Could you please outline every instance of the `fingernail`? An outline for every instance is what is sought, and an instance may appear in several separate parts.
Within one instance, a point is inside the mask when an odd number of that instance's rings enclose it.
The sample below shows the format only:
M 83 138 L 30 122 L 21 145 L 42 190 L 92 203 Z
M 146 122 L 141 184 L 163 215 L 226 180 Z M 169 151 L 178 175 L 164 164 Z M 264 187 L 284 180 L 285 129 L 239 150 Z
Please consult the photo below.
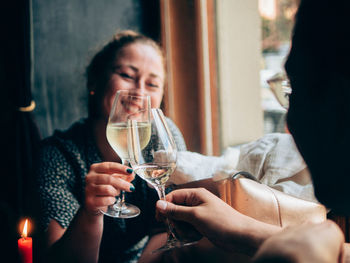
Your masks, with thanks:
M 166 211 L 167 206 L 167 202 L 162 200 L 158 200 L 157 203 L 157 207 L 162 211 Z
M 135 191 L 135 188 L 132 184 L 130 187 L 130 191 L 133 191 L 131 192 Z
M 125 171 L 130 174 L 134 171 L 133 170 L 129 168 Z

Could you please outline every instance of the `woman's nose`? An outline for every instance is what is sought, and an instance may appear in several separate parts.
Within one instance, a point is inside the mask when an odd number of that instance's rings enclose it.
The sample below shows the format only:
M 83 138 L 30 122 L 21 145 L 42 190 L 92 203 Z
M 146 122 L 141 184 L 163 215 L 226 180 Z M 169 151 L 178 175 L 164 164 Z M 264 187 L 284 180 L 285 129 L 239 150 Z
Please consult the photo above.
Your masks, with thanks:
M 146 94 L 145 93 L 146 91 L 145 87 L 146 88 L 145 82 L 141 80 L 138 80 L 136 84 L 136 92 L 140 95 Z

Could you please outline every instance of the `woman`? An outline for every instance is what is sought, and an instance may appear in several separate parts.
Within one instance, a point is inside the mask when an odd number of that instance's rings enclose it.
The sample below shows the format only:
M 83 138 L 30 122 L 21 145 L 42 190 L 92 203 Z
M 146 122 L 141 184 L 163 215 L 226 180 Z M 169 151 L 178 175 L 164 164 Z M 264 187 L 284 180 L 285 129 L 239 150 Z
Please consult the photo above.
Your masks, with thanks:
M 125 31 L 118 34 L 95 55 L 87 69 L 87 85 L 89 93 L 89 111 L 88 118 L 74 124 L 65 132 L 56 131 L 53 136 L 43 140 L 38 166 L 40 195 L 44 210 L 43 219 L 47 232 L 50 262 L 98 262 L 127 262 L 136 261 L 147 243 L 154 246 L 157 241 L 156 235 L 148 240 L 147 236 L 157 234 L 160 229 L 154 221 L 154 208 L 157 198 L 155 190 L 148 187 L 144 181 L 136 177 L 132 184 L 134 174 L 130 168 L 122 165 L 119 157 L 108 144 L 105 133 L 110 109 L 117 91 L 134 89 L 151 97 L 151 107 L 160 107 L 164 90 L 164 61 L 160 47 L 153 40 L 132 31 Z M 137 218 L 123 220 L 103 216 L 99 210 L 115 202 L 115 197 L 122 190 L 126 190 L 126 201 L 136 205 L 141 209 L 141 214 Z M 182 135 L 175 125 L 168 118 L 168 123 L 175 138 L 178 150 L 187 150 Z

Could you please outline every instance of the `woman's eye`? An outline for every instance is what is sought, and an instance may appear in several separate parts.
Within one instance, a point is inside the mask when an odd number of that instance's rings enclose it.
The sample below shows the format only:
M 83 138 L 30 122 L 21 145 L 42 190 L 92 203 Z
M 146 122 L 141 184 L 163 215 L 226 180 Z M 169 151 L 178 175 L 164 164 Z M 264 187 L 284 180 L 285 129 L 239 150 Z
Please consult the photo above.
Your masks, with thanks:
M 120 73 L 120 76 L 124 78 L 131 79 L 132 79 L 134 78 L 130 75 L 126 73 Z
M 160 86 L 158 84 L 152 83 L 148 83 L 147 85 L 153 88 L 157 88 Z

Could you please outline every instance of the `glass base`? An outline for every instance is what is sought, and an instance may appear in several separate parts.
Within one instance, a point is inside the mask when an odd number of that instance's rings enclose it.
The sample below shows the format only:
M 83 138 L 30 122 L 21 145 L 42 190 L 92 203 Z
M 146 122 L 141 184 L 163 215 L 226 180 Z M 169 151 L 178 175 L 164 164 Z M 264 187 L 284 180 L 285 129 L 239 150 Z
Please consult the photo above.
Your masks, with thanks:
M 116 218 L 132 218 L 138 216 L 140 213 L 140 209 L 136 206 L 128 203 L 124 203 L 122 209 L 121 209 L 116 205 L 108 206 L 108 208 L 106 211 L 100 210 L 104 215 Z
M 152 251 L 152 255 L 154 253 L 161 252 L 169 250 L 176 248 L 179 248 L 196 244 L 199 241 L 195 241 L 185 242 L 174 239 L 168 239 L 166 244 L 163 246 L 157 249 Z

